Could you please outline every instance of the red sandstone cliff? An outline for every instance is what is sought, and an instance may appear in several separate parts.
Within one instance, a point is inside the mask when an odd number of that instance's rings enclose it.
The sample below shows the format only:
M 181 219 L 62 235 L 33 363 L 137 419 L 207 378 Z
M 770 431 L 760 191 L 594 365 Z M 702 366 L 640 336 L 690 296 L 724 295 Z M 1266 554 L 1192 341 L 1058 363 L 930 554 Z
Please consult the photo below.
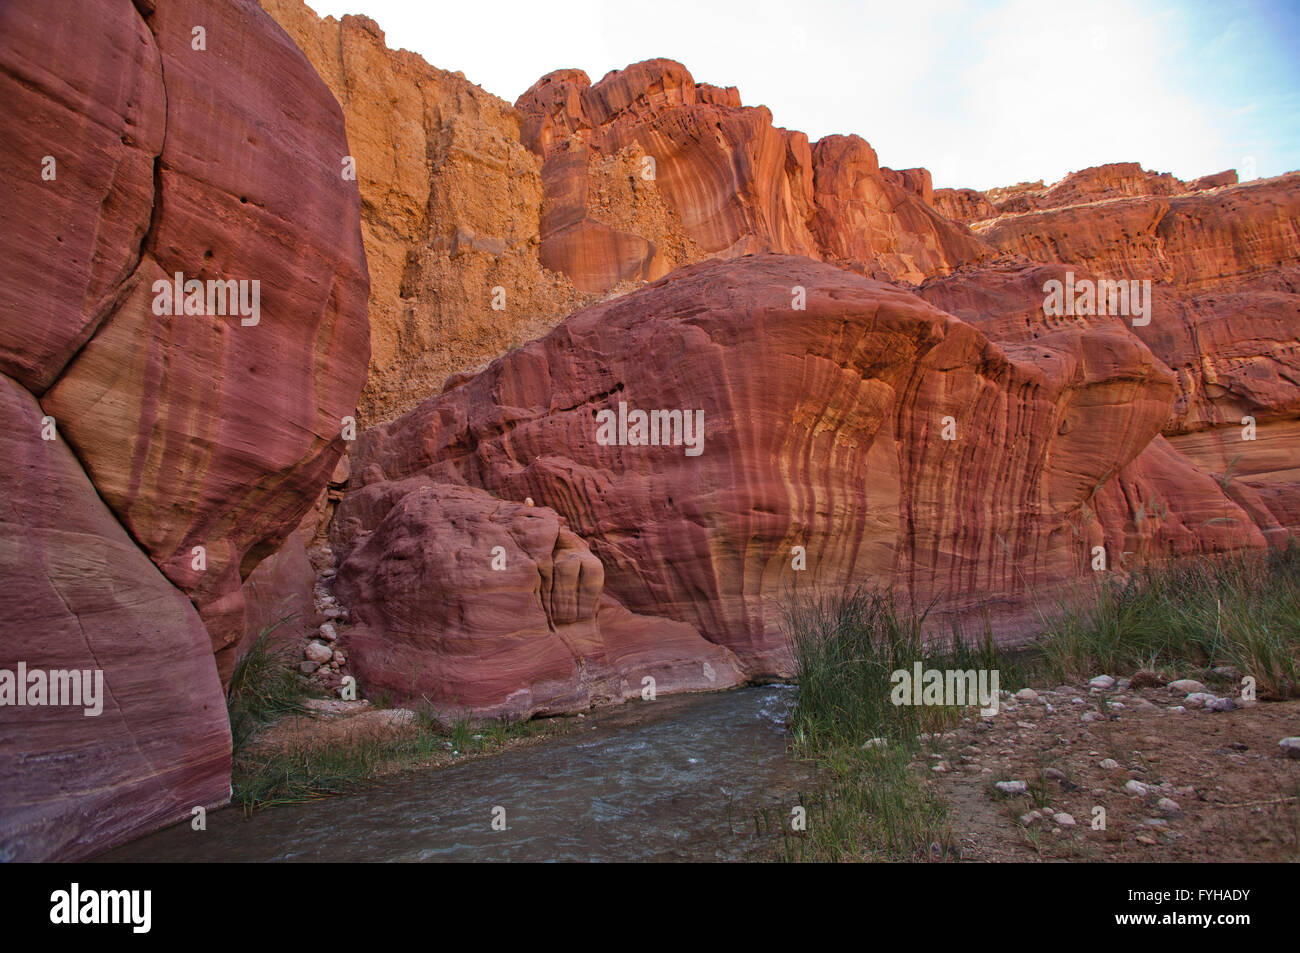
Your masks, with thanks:
M 814 144 L 802 133 L 776 127 L 766 106 L 743 107 L 738 90 L 698 83 L 684 65 L 664 58 L 637 63 L 594 82 L 581 70 L 563 69 L 545 75 L 510 106 L 458 75 L 433 68 L 413 53 L 387 50 L 380 27 L 364 16 L 320 19 L 299 0 L 262 0 L 264 6 L 298 42 L 342 104 L 356 158 L 371 283 L 372 364 L 361 413 L 367 424 L 392 419 L 439 390 L 452 375 L 479 371 L 496 356 L 541 334 L 577 308 L 632 289 L 699 260 L 761 252 L 795 253 L 842 264 L 863 274 L 914 283 L 992 254 L 974 235 L 932 208 L 928 171 L 880 168 L 871 146 L 857 136 L 833 136 Z
M 1103 546 L 1116 570 L 1158 556 L 1254 546 L 1286 536 L 1300 510 L 1280 454 L 1293 412 L 1295 188 L 1291 181 L 1240 186 L 1230 171 L 1188 183 L 1123 162 L 993 191 L 934 189 L 926 169 L 888 170 L 859 136 L 830 136 L 818 142 L 774 125 L 766 108 L 744 106 L 738 89 L 698 83 L 682 64 L 664 58 L 635 64 L 594 82 L 579 69 L 548 73 L 509 107 L 465 81 L 385 48 L 377 26 L 364 18 L 319 21 L 295 0 L 266 0 L 337 92 L 356 141 L 394 142 L 393 112 L 434 143 L 399 172 L 389 151 L 375 148 L 361 177 L 371 258 L 406 258 L 399 300 L 375 283 L 370 316 L 377 339 L 398 328 L 462 345 L 452 357 L 420 344 L 371 369 L 369 420 L 400 418 L 363 436 L 334 534 L 341 557 L 340 591 L 357 603 L 359 665 L 387 685 L 398 681 L 387 654 L 466 652 L 474 675 L 426 683 L 437 698 L 473 693 L 487 710 L 533 711 L 626 690 L 635 672 L 611 669 L 598 641 L 547 642 L 550 661 L 531 671 L 526 651 L 494 675 L 487 672 L 492 625 L 467 610 L 394 610 L 383 540 L 395 540 L 387 514 L 416 489 L 463 482 L 495 495 L 475 498 L 487 512 L 530 495 L 558 513 L 600 566 L 603 589 L 633 610 L 670 616 L 732 651 L 748 675 L 783 670 L 773 604 L 781 578 L 779 550 L 798 533 L 852 552 L 818 560 L 819 580 L 891 580 L 960 610 L 991 594 L 1011 605 L 1039 588 L 1084 575 L 1094 546 Z M 646 459 L 597 447 L 575 419 L 635 389 L 648 406 L 710 405 L 716 433 L 708 459 Z M 885 348 L 856 371 L 877 415 L 843 458 L 823 462 L 813 449 L 831 433 L 855 434 L 852 390 L 825 395 L 820 412 L 800 410 L 820 337 L 767 317 L 778 313 Z M 1154 320 L 1138 327 L 1125 315 L 1044 315 L 1045 282 L 1075 273 L 1088 280 L 1152 279 Z M 543 545 L 518 580 L 495 579 L 475 557 L 455 563 L 456 596 L 486 606 L 520 585 L 544 593 L 552 577 Z M 907 288 L 943 313 L 943 346 L 919 332 L 871 339 L 865 311 L 917 307 Z M 400 182 L 427 197 L 425 211 L 396 213 L 415 225 L 386 245 L 387 202 Z M 864 293 L 848 271 L 899 285 L 855 318 L 839 301 Z M 507 300 L 527 300 L 525 312 L 489 312 L 483 288 L 500 276 Z M 566 308 L 612 295 L 531 344 L 484 363 L 565 316 Z M 435 575 L 449 548 L 430 529 L 415 557 Z M 978 433 L 978 447 L 936 437 L 936 407 L 964 434 Z M 426 308 L 452 307 L 465 317 L 454 327 L 425 328 Z M 1234 442 L 1248 413 L 1259 425 L 1243 451 Z M 428 240 L 459 251 L 437 260 L 418 248 Z M 810 298 L 808 314 L 790 310 L 798 287 Z M 684 267 L 710 258 L 735 261 L 703 271 Z M 750 342 L 755 316 L 763 316 L 764 337 Z M 484 229 L 461 226 L 489 209 Z M 481 161 L 489 146 L 509 162 Z M 741 256 L 791 252 L 803 259 Z
M 102 716 L 67 707 L 0 707 L 0 857 L 25 859 L 81 857 L 229 798 L 230 737 L 220 675 L 229 673 L 244 623 L 243 577 L 279 545 L 309 510 L 343 452 L 342 419 L 354 413 L 367 363 L 366 275 L 356 186 L 340 177 L 340 157 L 348 153 L 340 108 L 296 46 L 252 0 L 75 3 L 70 0 L 15 0 L 0 7 L 0 90 L 5 127 L 0 146 L 5 196 L 0 243 L 0 390 L 8 425 L 0 458 L 0 566 L 15 616 L 0 642 L 0 669 L 101 669 L 105 688 Z M 258 282 L 257 311 L 206 313 L 159 314 L 155 285 L 179 273 L 187 280 Z

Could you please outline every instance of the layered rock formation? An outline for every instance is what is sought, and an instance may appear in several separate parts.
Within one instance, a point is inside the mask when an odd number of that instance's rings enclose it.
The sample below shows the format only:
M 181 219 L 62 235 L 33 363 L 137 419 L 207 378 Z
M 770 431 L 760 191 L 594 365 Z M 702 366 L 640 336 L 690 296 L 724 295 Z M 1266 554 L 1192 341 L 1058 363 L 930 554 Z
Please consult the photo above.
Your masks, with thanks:
M 9 608 L 0 657 L 0 861 L 79 857 L 189 815 L 192 807 L 222 804 L 229 798 L 230 736 L 223 696 L 206 631 L 195 609 L 136 546 L 103 502 L 66 443 L 41 439 L 41 408 L 27 391 L 7 377 L 0 377 L 0 406 L 9 425 L 0 430 L 0 491 L 6 503 L 0 516 L 0 576 L 7 584 Z M 25 673 L 75 673 L 78 694 L 59 696 L 51 674 L 36 703 L 28 694 L 28 678 L 12 683 Z
M 623 156 L 641 174 L 639 187 L 659 194 L 687 239 L 706 256 L 723 258 L 762 252 L 787 252 L 839 262 L 884 277 L 913 282 L 988 254 L 974 236 L 930 209 L 932 190 L 927 169 L 892 170 L 880 167 L 872 147 L 858 136 L 830 136 L 811 146 L 804 134 L 775 127 L 767 107 L 743 107 L 737 89 L 698 84 L 682 64 L 661 58 L 613 72 L 594 85 L 580 70 L 562 70 L 543 77 L 515 103 L 525 117 L 524 141 L 544 159 L 543 178 L 548 197 L 558 196 L 556 211 L 542 219 L 542 252 L 568 273 L 580 271 L 588 290 L 605 291 L 630 276 L 653 279 L 686 259 L 675 249 L 672 231 L 641 228 L 635 219 L 612 234 L 602 206 L 593 201 L 588 181 L 593 163 Z M 612 243 L 620 254 L 603 255 L 592 248 Z
M 1300 311 L 1300 173 L 1179 194 L 1113 199 L 1001 217 L 976 225 L 977 233 L 1007 254 L 1069 265 L 1069 270 L 1111 281 L 1150 281 L 1151 312 L 1146 324 L 1123 320 L 1177 376 L 1178 394 L 1163 432 L 1186 465 L 1215 476 L 1221 489 L 1168 493 L 1173 508 L 1179 496 L 1198 497 L 1208 493 L 1219 521 L 1236 527 L 1246 540 L 1258 530 L 1277 542 L 1298 526 L 1294 515 L 1300 510 L 1300 475 L 1285 448 L 1297 435 Z M 1033 308 L 1034 295 L 1023 297 L 1021 307 Z M 1250 519 L 1235 511 L 1237 505 L 1250 512 Z
M 392 52 L 368 18 L 319 19 L 297 0 L 262 0 L 288 36 L 250 0 L 101 0 L 92 17 L 68 1 L 15 0 L 0 9 L 5 229 L 0 229 L 0 400 L 15 426 L 0 442 L 0 568 L 20 595 L 0 667 L 102 671 L 102 716 L 49 705 L 0 706 L 0 858 L 78 857 L 227 798 L 230 743 L 220 685 L 238 650 L 292 596 L 304 614 L 327 608 L 342 634 L 320 648 L 334 674 L 346 658 L 364 686 L 443 712 L 528 716 L 659 692 L 709 689 L 790 671 L 781 604 L 790 591 L 888 584 L 955 616 L 992 607 L 1013 617 L 1061 584 L 1142 561 L 1280 542 L 1299 530 L 1300 173 L 1239 186 L 1231 171 L 1185 183 L 1127 162 L 994 191 L 934 190 L 926 169 L 889 170 L 858 135 L 809 140 L 669 59 L 640 62 L 595 82 L 577 69 L 548 74 L 511 105 L 405 51 Z M 1048 285 L 1149 280 L 1148 323 L 1124 312 L 1044 310 Z M 341 465 L 346 417 L 372 425 Z M 336 501 L 333 551 L 308 547 Z
M 880 168 L 872 148 L 857 136 L 834 136 L 812 145 L 804 134 L 776 127 L 766 107 L 744 107 L 737 89 L 696 82 L 684 65 L 664 58 L 634 64 L 593 83 L 582 70 L 562 69 L 546 75 L 511 105 L 405 51 L 389 51 L 377 24 L 363 16 L 320 19 L 299 0 L 263 0 L 263 5 L 302 47 L 343 106 L 354 151 L 372 279 L 370 305 L 374 357 L 361 411 L 366 424 L 391 419 L 435 393 L 454 375 L 480 371 L 492 358 L 541 334 L 579 306 L 632 289 L 695 261 L 760 252 L 788 252 L 836 262 L 868 275 L 914 283 L 990 253 L 967 229 L 933 210 L 927 170 Z
M 921 598 L 937 595 L 954 611 L 1082 571 L 1101 525 L 1082 508 L 1099 487 L 1138 456 L 1166 421 L 1175 391 L 1173 374 L 1123 328 L 1069 327 L 1043 334 L 1029 344 L 999 346 L 975 328 L 903 291 L 802 257 L 761 256 L 690 267 L 637 292 L 574 314 L 553 331 L 357 443 L 352 487 L 335 521 L 335 546 L 342 554 L 367 545 L 383 514 L 366 501 L 415 478 L 475 486 L 506 500 L 533 499 L 558 511 L 604 565 L 605 588 L 630 608 L 686 622 L 736 655 L 749 676 L 789 673 L 787 647 L 780 631 L 780 598 L 794 586 L 898 582 Z M 697 455 L 688 432 L 651 422 L 654 442 L 638 446 L 634 416 L 624 445 L 606 445 L 599 413 L 664 410 L 704 419 Z M 380 611 L 382 596 L 357 592 L 354 612 Z M 807 288 L 806 311 L 791 306 L 794 285 Z M 796 566 L 794 546 L 806 550 L 806 578 Z
M 1158 436 L 1131 462 L 1112 475 L 1079 509 L 1085 521 L 1098 523 L 1091 535 L 1095 545 L 1104 545 L 1113 566 L 1121 568 L 1135 560 L 1263 545 L 1266 539 L 1281 543 L 1288 531 L 1265 506 L 1219 480 L 1225 469 L 1205 459 L 1197 461 L 1177 452 L 1164 436 Z M 966 270 L 928 282 L 917 292 L 927 300 L 974 325 L 1002 344 L 1028 346 L 1065 328 L 1106 328 L 1119 335 L 1147 331 L 1146 327 L 1132 328 L 1130 316 L 1111 314 L 1080 315 L 1044 314 L 1044 288 L 1052 281 L 1096 282 L 1096 276 L 1080 266 L 1030 263 L 1021 260 Z M 1165 434 L 1175 435 L 1186 415 L 1187 398 L 1179 389 L 1163 428 Z M 1157 345 L 1158 339 L 1141 334 L 1158 357 L 1171 351 Z M 1178 385 L 1187 379 L 1179 364 Z M 1232 433 L 1240 442 L 1240 429 Z
M 933 191 L 933 207 L 941 214 L 953 221 L 968 225 L 986 219 L 994 217 L 999 213 L 984 193 L 971 189 L 960 189 L 942 188 Z
M 244 625 L 243 580 L 309 511 L 342 453 L 344 418 L 354 414 L 368 359 L 367 282 L 355 185 L 340 176 L 340 158 L 348 151 L 339 107 L 298 49 L 256 4 L 243 0 L 157 4 L 107 0 L 94 5 L 22 1 L 0 10 L 0 95 L 7 106 L 0 155 L 6 189 L 0 304 L 0 362 L 12 443 L 1 458 L 6 501 L 4 569 L 23 621 L 4 638 L 0 668 L 73 666 L 103 670 L 106 714 L 86 719 L 78 708 L 0 709 L 0 854 L 30 858 L 79 856 L 229 798 L 230 739 L 219 675 L 229 672 Z
M 363 15 L 321 20 L 299 0 L 264 0 L 263 5 L 302 49 L 342 106 L 362 204 L 363 233 L 371 280 L 369 299 L 372 351 L 369 379 L 360 407 L 363 423 L 390 418 L 439 390 L 450 374 L 478 369 L 500 353 L 539 334 L 586 299 L 563 275 L 543 268 L 537 253 L 543 193 L 538 161 L 520 142 L 521 118 L 511 106 L 458 75 L 434 68 L 413 53 L 388 50 L 380 27 Z
M 1003 215 L 1014 215 L 1036 210 L 1059 208 L 1119 198 L 1172 196 L 1208 190 L 1237 184 L 1238 178 L 1233 169 L 1201 177 L 1189 183 L 1179 180 L 1170 174 L 1145 170 L 1135 161 L 1086 168 L 1072 173 L 1049 187 L 1041 181 L 991 189 L 986 194 L 970 189 L 941 189 L 935 191 L 933 205 L 953 220 L 969 224 Z
M 1149 560 L 1281 543 L 1300 528 L 1300 474 L 1285 451 L 1297 428 L 1297 177 L 1205 191 L 1125 165 L 1083 172 L 1033 194 L 1059 207 L 985 221 L 977 230 L 999 257 L 956 233 L 955 248 L 915 243 L 930 209 L 927 176 L 879 169 L 868 145 L 854 137 L 830 137 L 813 149 L 818 172 L 812 233 L 844 242 L 833 257 L 840 265 L 885 274 L 891 233 L 913 243 L 893 259 L 936 271 L 911 294 L 800 258 L 763 256 L 683 269 L 642 290 L 573 315 L 550 335 L 450 383 L 443 394 L 360 441 L 352 485 L 333 530 L 340 551 L 367 546 L 384 514 L 372 505 L 430 481 L 478 487 L 505 501 L 531 498 L 555 508 L 601 562 L 607 590 L 632 609 L 683 621 L 734 653 L 747 677 L 788 672 L 779 611 L 783 594 L 800 585 L 890 584 L 959 616 L 972 609 L 1006 610 L 1002 636 L 1014 634 L 1028 607 L 1097 569 L 1120 572 Z M 566 71 L 533 89 L 531 142 L 554 157 L 602 138 L 590 116 L 606 106 L 661 113 L 701 108 L 683 74 L 631 106 L 615 75 L 593 88 Z M 594 415 L 620 408 L 704 413 L 706 437 L 699 457 L 662 445 L 606 446 Z M 1119 312 L 1097 298 L 1078 314 L 1047 307 L 1048 288 L 1150 280 Z M 915 196 L 913 211 L 872 218 L 881 188 Z M 386 599 L 352 588 L 360 612 L 379 613 Z M 968 210 L 993 205 L 975 192 L 962 198 Z M 817 228 L 828 214 L 850 226 Z M 796 310 L 799 287 L 807 293 L 807 313 Z

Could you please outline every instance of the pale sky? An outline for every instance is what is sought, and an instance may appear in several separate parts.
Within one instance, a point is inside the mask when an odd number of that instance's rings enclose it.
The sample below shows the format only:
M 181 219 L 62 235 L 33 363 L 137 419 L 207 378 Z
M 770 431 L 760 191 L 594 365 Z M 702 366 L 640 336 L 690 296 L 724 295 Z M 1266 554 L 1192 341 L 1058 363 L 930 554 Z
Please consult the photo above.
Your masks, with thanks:
M 697 81 L 739 88 L 744 105 L 768 105 L 778 126 L 804 131 L 813 140 L 832 133 L 857 133 L 874 145 L 884 166 L 930 168 L 936 187 L 990 187 L 1040 179 L 1050 182 L 1080 168 L 1115 161 L 1140 161 L 1144 167 L 1187 179 L 1233 167 L 1246 179 L 1300 169 L 1300 0 L 1231 3 L 1107 0 L 1070 4 L 1056 0 L 998 0 L 994 2 L 803 0 L 622 0 L 469 0 L 308 0 L 319 15 L 365 14 L 379 22 L 390 47 L 411 49 L 439 68 L 460 72 L 487 90 L 513 103 L 538 77 L 558 68 L 583 68 L 595 82 L 608 71 L 660 55 L 684 63 Z

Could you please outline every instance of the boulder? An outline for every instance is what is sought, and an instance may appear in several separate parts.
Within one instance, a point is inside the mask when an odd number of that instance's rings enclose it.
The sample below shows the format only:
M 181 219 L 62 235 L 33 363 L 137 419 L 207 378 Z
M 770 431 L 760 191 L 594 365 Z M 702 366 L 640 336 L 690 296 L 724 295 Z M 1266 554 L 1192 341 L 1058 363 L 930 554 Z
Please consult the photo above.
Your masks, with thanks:
M 450 718 L 468 709 L 480 715 L 517 717 L 573 711 L 641 695 L 646 677 L 652 678 L 656 693 L 727 688 L 743 680 L 731 652 L 705 641 L 692 626 L 634 614 L 604 593 L 604 570 L 601 562 L 553 509 L 497 499 L 482 490 L 415 477 L 402 482 L 372 484 L 353 495 L 374 527 L 351 550 L 339 569 L 337 590 L 356 620 L 348 632 L 349 658 L 365 692 L 389 691 L 404 701 L 427 704 Z

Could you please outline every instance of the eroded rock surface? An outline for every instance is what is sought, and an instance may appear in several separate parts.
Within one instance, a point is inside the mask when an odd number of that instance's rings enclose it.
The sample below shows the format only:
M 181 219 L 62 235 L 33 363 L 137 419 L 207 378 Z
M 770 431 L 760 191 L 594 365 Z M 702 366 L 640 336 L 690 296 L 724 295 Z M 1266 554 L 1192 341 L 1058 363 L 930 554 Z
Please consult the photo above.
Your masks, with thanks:
M 932 208 L 933 190 L 927 170 L 881 168 L 870 145 L 857 136 L 832 136 L 814 144 L 803 133 L 776 127 L 766 106 L 743 106 L 738 89 L 697 82 L 685 66 L 670 59 L 646 60 L 593 81 L 580 69 L 559 69 L 541 78 L 511 106 L 458 75 L 439 70 L 408 51 L 388 51 L 377 23 L 363 16 L 320 19 L 299 0 L 263 0 L 263 5 L 301 46 L 342 105 L 353 145 L 371 275 L 372 364 L 361 411 L 365 424 L 390 421 L 462 374 L 478 372 L 500 354 L 544 333 L 573 311 L 707 258 L 780 251 L 836 262 L 863 274 L 914 283 L 991 253 L 968 229 Z
M 351 497 L 351 510 L 373 529 L 357 540 L 341 565 L 335 591 L 353 615 L 346 635 L 351 661 L 367 693 L 385 692 L 414 703 L 425 702 L 449 718 L 470 710 L 483 715 L 518 717 L 575 710 L 640 696 L 648 683 L 659 693 L 728 688 L 743 680 L 731 652 L 705 641 L 689 624 L 633 614 L 605 593 L 603 564 L 552 508 L 498 500 L 481 490 L 414 479 L 370 484 Z
M 388 485 L 419 477 L 479 487 L 504 500 L 532 499 L 559 512 L 603 564 L 606 589 L 631 609 L 684 621 L 737 656 L 749 676 L 789 672 L 779 601 L 791 586 L 900 583 L 924 598 L 936 593 L 954 610 L 1082 571 L 1088 562 L 1084 538 L 1105 530 L 1082 506 L 1098 486 L 1136 458 L 1166 422 L 1175 391 L 1173 374 L 1124 328 L 1064 327 L 1024 344 L 995 345 L 981 332 L 904 291 L 803 257 L 753 256 L 688 267 L 640 291 L 576 313 L 547 336 L 504 357 L 390 425 L 366 432 L 354 450 L 352 485 L 335 522 L 336 548 L 345 553 L 374 533 L 379 513 L 366 503 Z M 675 445 L 609 445 L 598 438 L 599 412 L 636 409 L 703 414 L 704 437 L 695 455 L 684 435 Z M 791 286 L 807 287 L 807 310 L 792 309 Z M 793 567 L 795 546 L 806 548 L 807 577 Z M 955 439 L 941 439 L 949 417 Z
M 230 734 L 223 694 L 205 629 L 193 606 L 140 551 L 105 506 L 65 443 L 42 439 L 42 413 L 34 398 L 9 378 L 0 376 L 0 411 L 8 423 L 0 432 L 0 574 L 6 582 L 8 607 L 0 663 L 0 860 L 75 859 L 190 816 L 192 807 L 213 807 L 229 800 Z M 77 696 L 59 695 L 47 684 L 40 703 L 33 703 L 22 684 L 26 704 L 18 705 L 10 678 L 17 678 L 20 663 L 29 673 L 76 672 Z M 82 688 L 96 695 L 93 707 Z
M 356 185 L 339 174 L 347 147 L 340 108 L 298 48 L 252 0 L 75 3 L 16 0 L 0 10 L 0 96 L 6 105 L 0 159 L 6 193 L 0 304 L 0 356 L 15 447 L 5 455 L 9 537 L 3 577 L 33 600 L 0 644 L 0 663 L 99 664 L 109 697 L 100 719 L 0 709 L 5 755 L 0 817 L 14 854 L 30 858 L 81 856 L 229 797 L 230 741 L 220 677 L 229 674 L 245 620 L 242 581 L 308 513 L 342 453 L 344 418 L 354 414 L 368 359 L 367 280 Z M 30 589 L 32 557 L 45 564 L 49 592 Z M 182 308 L 168 291 L 180 275 Z

